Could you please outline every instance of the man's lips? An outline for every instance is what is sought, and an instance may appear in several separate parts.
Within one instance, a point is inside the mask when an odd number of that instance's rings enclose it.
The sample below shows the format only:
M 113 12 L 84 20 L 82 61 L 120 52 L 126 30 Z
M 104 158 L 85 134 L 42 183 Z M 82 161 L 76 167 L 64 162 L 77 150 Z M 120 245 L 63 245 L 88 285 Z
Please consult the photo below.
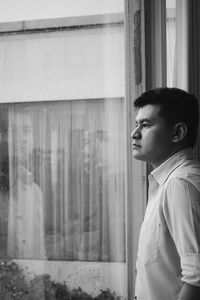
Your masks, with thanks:
M 136 149 L 141 148 L 141 146 L 137 144 L 133 143 L 132 142 L 132 147 Z

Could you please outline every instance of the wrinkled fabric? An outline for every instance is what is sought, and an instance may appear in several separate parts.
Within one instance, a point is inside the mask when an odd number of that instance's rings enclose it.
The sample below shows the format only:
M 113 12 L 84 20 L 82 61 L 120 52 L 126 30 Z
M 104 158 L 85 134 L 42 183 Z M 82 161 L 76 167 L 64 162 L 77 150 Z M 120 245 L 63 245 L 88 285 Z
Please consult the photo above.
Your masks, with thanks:
M 141 300 L 177 300 L 180 291 L 184 282 L 193 285 L 200 286 L 200 163 L 192 157 L 192 150 L 188 148 L 177 153 L 151 172 L 149 176 L 149 194 L 148 203 L 140 234 L 138 248 L 136 288 L 136 299 Z

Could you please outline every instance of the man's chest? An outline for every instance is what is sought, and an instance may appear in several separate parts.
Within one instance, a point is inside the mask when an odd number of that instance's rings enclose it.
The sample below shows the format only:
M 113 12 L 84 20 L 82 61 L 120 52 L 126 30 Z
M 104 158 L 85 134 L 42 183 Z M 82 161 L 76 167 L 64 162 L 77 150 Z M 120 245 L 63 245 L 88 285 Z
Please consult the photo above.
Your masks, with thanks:
M 157 261 L 158 257 L 159 251 L 165 251 L 165 246 L 170 238 L 169 229 L 168 231 L 167 225 L 163 213 L 162 202 L 163 204 L 164 193 L 163 189 L 158 188 L 154 194 L 149 201 L 147 207 L 144 220 L 141 228 L 139 242 L 139 249 L 138 254 L 143 264 L 150 264 Z

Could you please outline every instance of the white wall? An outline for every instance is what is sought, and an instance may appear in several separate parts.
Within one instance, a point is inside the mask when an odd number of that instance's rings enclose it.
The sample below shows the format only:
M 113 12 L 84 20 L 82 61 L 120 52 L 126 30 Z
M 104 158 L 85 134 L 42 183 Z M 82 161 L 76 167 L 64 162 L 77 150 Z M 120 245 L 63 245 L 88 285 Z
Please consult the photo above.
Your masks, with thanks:
M 0 68 L 3 72 L 0 72 L 0 102 L 15 102 L 34 101 L 57 100 L 87 99 L 117 97 L 124 97 L 124 40 L 123 27 L 111 27 L 109 28 L 100 28 L 44 33 L 36 33 L 28 35 L 22 35 L 0 36 Z
M 124 0 L 16 0 L 0 0 L 0 22 L 20 21 L 38 19 L 55 18 L 73 16 L 85 15 L 96 14 L 113 13 L 124 12 Z

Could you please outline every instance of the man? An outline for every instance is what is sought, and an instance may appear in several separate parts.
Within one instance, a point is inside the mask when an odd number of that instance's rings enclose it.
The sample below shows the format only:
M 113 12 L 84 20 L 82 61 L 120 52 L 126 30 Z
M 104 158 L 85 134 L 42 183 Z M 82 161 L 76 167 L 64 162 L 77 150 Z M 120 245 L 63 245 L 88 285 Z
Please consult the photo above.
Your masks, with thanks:
M 26 111 L 21 111 L 18 107 L 18 110 L 10 111 L 9 116 L 9 168 L 10 172 L 9 183 L 9 189 L 8 228 L 7 246 L 8 250 L 7 256 L 10 258 L 23 259 L 46 259 L 46 255 L 44 229 L 44 201 L 41 189 L 34 180 L 33 171 L 33 150 L 34 146 L 33 141 L 33 125 L 31 117 Z
M 136 286 L 136 294 L 135 299 L 140 300 L 200 300 L 200 163 L 192 157 L 192 149 L 195 145 L 198 127 L 198 118 L 199 114 L 197 99 L 192 95 L 182 90 L 174 88 L 159 88 L 154 90 L 148 91 L 135 100 L 134 105 L 138 112 L 136 118 L 136 126 L 131 135 L 133 142 L 133 155 L 135 159 L 147 162 L 152 166 L 153 170 L 149 176 L 149 190 L 148 203 L 140 234 L 138 250 Z

